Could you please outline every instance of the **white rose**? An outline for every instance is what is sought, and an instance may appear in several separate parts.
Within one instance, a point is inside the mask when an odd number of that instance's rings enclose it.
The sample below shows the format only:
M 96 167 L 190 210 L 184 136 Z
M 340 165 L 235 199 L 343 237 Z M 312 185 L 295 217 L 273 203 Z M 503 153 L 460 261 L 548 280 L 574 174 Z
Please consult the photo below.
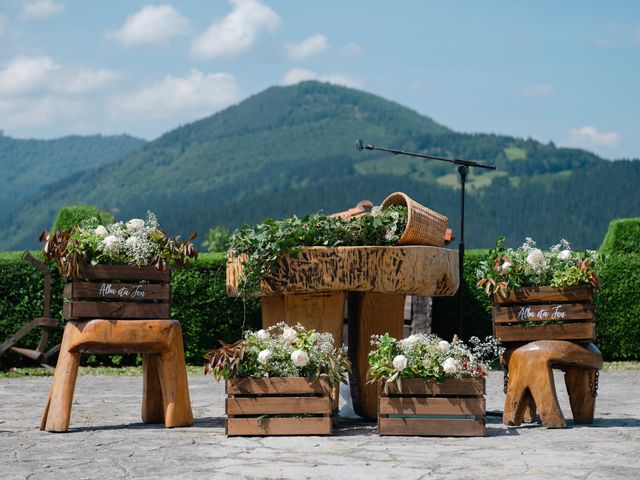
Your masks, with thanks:
M 406 338 L 401 341 L 401 344 L 403 348 L 408 349 L 412 348 L 418 341 L 418 337 L 414 334 Z
M 144 220 L 140 219 L 134 219 L 136 218 L 129 220 L 126 224 L 127 229 L 135 231 L 138 230 L 144 226 Z
M 501 268 L 501 272 L 504 273 L 509 273 L 511 269 L 512 265 L 511 262 L 506 261 L 502 264 Z
M 293 351 L 291 354 L 291 359 L 296 367 L 303 367 L 307 365 L 309 361 L 309 357 L 307 353 L 303 350 L 298 349 L 298 350 Z
M 258 362 L 262 364 L 262 365 L 266 365 L 268 363 L 272 356 L 272 352 L 270 350 L 266 349 L 261 351 L 260 351 L 258 355 Z
M 114 235 L 107 235 L 102 242 L 102 246 L 105 251 L 109 251 L 113 249 L 117 242 L 118 241 L 116 236 Z
M 265 330 L 264 329 L 260 329 L 256 334 L 257 339 L 260 341 L 267 341 L 270 337 L 269 333 Z
M 289 327 L 285 327 L 283 330 L 282 337 L 283 335 L 284 340 L 289 341 L 287 342 L 293 343 L 296 339 L 297 333 L 295 329 Z
M 569 250 L 562 250 L 562 251 L 558 253 L 558 259 L 562 261 L 567 261 L 571 259 L 571 251 Z
M 401 371 L 405 369 L 407 365 L 407 357 L 403 355 L 397 355 L 393 360 L 393 366 L 399 371 Z
M 131 247 L 135 246 L 138 241 L 138 237 L 133 236 L 128 238 L 127 238 L 126 242 L 125 242 L 127 246 Z
M 107 230 L 103 225 L 99 225 L 94 231 L 95 235 L 100 236 L 98 237 L 104 238 L 108 235 L 108 231 Z
M 448 353 L 450 349 L 450 344 L 448 341 L 442 340 L 441 340 L 438 345 L 439 349 L 443 355 L 449 354 Z
M 539 249 L 533 249 L 529 254 L 526 259 L 527 263 L 535 268 L 540 268 L 545 266 L 545 261 L 543 252 Z
M 458 371 L 459 367 L 459 362 L 456 360 L 450 357 L 448 357 L 443 363 L 443 368 L 445 372 L 450 374 L 454 374 Z

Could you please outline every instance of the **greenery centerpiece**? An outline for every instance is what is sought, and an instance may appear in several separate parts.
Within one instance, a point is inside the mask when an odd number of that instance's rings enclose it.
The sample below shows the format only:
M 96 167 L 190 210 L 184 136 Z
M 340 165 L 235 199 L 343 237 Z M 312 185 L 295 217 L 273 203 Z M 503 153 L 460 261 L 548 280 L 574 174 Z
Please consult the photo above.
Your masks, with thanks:
M 160 228 L 156 216 L 148 211 L 146 219 L 132 219 L 126 222 L 119 221 L 108 225 L 102 225 L 97 218 L 86 219 L 79 224 L 65 231 L 43 232 L 40 237 L 40 241 L 45 243 L 43 248 L 46 261 L 54 260 L 61 274 L 67 278 L 74 278 L 78 276 L 80 267 L 84 265 L 129 265 L 139 267 L 153 266 L 158 268 L 186 266 L 191 258 L 197 257 L 197 252 L 191 242 L 197 234 L 193 233 L 190 238 L 182 242 L 177 238 L 171 238 Z
M 497 240 L 495 249 L 491 249 L 486 258 L 482 261 L 476 273 L 478 278 L 477 287 L 483 290 L 488 295 L 497 294 L 503 296 L 508 292 L 519 288 L 547 286 L 558 288 L 564 288 L 582 285 L 596 288 L 600 287 L 596 274 L 599 258 L 597 252 L 589 250 L 582 252 L 572 250 L 569 243 L 564 239 L 558 244 L 545 251 L 539 249 L 533 239 L 527 237 L 524 244 L 515 250 L 504 246 L 504 236 Z
M 386 246 L 395 245 L 405 229 L 407 221 L 407 208 L 402 206 L 390 206 L 385 208 L 373 207 L 371 214 L 348 219 L 320 214 L 308 215 L 302 218 L 295 216 L 282 220 L 265 219 L 253 227 L 246 226 L 233 234 L 230 244 L 230 254 L 244 259 L 242 276 L 239 283 L 239 290 L 242 297 L 247 298 L 258 293 L 263 279 L 277 270 L 277 258 L 282 255 L 296 256 L 303 247 L 371 246 Z
M 476 337 L 471 337 L 468 346 L 455 335 L 451 343 L 432 334 L 414 334 L 404 339 L 399 340 L 386 334 L 371 336 L 372 349 L 368 358 L 370 367 L 368 377 L 370 382 L 383 382 L 385 392 L 393 382 L 399 391 L 402 391 L 402 379 L 421 379 L 427 382 L 433 381 L 441 383 L 448 379 L 481 378 L 486 376 L 490 366 L 504 351 L 493 337 L 489 336 L 483 341 Z

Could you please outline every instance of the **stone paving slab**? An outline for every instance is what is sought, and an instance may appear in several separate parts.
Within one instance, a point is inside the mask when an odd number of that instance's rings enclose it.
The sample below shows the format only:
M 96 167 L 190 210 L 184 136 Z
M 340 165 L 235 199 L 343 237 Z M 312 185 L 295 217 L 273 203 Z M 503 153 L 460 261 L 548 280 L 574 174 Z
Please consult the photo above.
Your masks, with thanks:
M 488 416 L 486 438 L 420 437 L 378 437 L 374 423 L 342 418 L 333 437 L 261 437 L 227 438 L 224 434 L 224 387 L 207 377 L 193 376 L 189 378 L 195 424 L 192 428 L 165 429 L 161 426 L 140 424 L 142 377 L 78 377 L 69 433 L 42 433 L 37 429 L 52 378 L 0 379 L 0 479 L 51 479 L 260 478 L 278 478 L 419 479 L 423 478 L 490 479 L 525 477 L 529 479 L 640 479 L 640 371 L 602 372 L 594 426 L 574 426 L 560 372 L 556 378 L 562 408 L 568 420 L 567 429 L 545 429 L 536 424 L 507 429 L 502 425 L 500 416 Z M 492 372 L 487 383 L 487 411 L 499 414 L 504 400 L 501 372 Z

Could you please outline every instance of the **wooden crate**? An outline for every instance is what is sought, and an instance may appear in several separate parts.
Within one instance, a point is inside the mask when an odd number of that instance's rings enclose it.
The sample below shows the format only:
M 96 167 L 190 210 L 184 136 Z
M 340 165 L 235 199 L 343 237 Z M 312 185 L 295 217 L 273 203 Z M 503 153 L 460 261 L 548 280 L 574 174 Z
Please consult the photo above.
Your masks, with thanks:
M 545 287 L 525 288 L 509 292 L 505 298 L 499 295 L 493 295 L 493 315 L 494 336 L 503 342 L 524 342 L 542 340 L 577 340 L 590 341 L 595 338 L 595 322 L 593 310 L 593 290 L 585 285 L 563 289 Z
M 270 378 L 249 378 L 227 379 L 226 384 L 226 412 L 227 416 L 226 427 L 226 435 L 231 436 L 298 435 L 331 435 L 333 423 L 332 414 L 336 405 L 333 395 L 335 388 L 327 380 L 322 378 L 310 385 L 305 377 L 274 377 Z
M 467 378 L 465 379 L 447 379 L 441 385 L 433 381 L 427 382 L 421 379 L 402 379 L 402 392 L 398 391 L 395 384 L 389 384 L 387 393 L 381 390 L 378 400 L 378 430 L 380 435 L 456 436 L 485 436 L 485 379 Z
M 64 290 L 63 316 L 67 320 L 100 319 L 170 319 L 170 273 L 168 269 L 163 270 L 153 267 L 139 267 L 124 265 L 81 266 L 78 278 L 67 281 Z

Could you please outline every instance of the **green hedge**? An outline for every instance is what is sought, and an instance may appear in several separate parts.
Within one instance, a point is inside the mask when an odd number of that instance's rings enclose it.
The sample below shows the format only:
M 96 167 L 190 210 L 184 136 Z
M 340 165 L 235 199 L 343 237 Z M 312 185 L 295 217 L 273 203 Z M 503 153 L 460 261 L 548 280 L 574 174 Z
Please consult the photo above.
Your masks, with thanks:
M 242 300 L 227 297 L 225 289 L 225 265 L 224 256 L 220 254 L 201 254 L 190 268 L 173 273 L 171 314 L 173 318 L 180 320 L 183 328 L 186 358 L 190 364 L 203 364 L 202 355 L 208 350 L 218 345 L 218 340 L 229 342 L 237 340 L 241 334 L 243 320 L 247 328 L 255 328 L 260 326 L 260 311 L 258 302 L 254 301 L 243 304 Z M 0 343 L 33 318 L 42 315 L 43 279 L 39 270 L 21 259 L 22 252 L 0 253 Z M 61 318 L 63 281 L 54 269 L 53 280 L 52 316 Z M 110 362 L 117 364 L 136 363 L 136 356 L 119 357 L 89 356 L 83 362 L 95 363 Z M 34 365 L 31 361 L 12 352 L 7 352 L 1 359 L 3 369 L 13 366 Z M 39 332 L 33 332 L 19 343 L 20 347 L 35 348 L 40 336 Z M 59 335 L 50 342 L 50 346 L 60 339 Z M 40 252 L 31 252 L 35 256 L 42 259 Z
M 60 209 L 52 227 L 52 231 L 65 231 L 79 224 L 84 220 L 94 217 L 98 219 L 101 224 L 105 225 L 113 223 L 114 219 L 113 215 L 108 212 L 103 211 L 92 205 L 69 205 Z
M 640 218 L 629 218 L 613 220 L 609 225 L 607 233 L 600 248 L 600 252 L 607 255 L 640 254 Z

